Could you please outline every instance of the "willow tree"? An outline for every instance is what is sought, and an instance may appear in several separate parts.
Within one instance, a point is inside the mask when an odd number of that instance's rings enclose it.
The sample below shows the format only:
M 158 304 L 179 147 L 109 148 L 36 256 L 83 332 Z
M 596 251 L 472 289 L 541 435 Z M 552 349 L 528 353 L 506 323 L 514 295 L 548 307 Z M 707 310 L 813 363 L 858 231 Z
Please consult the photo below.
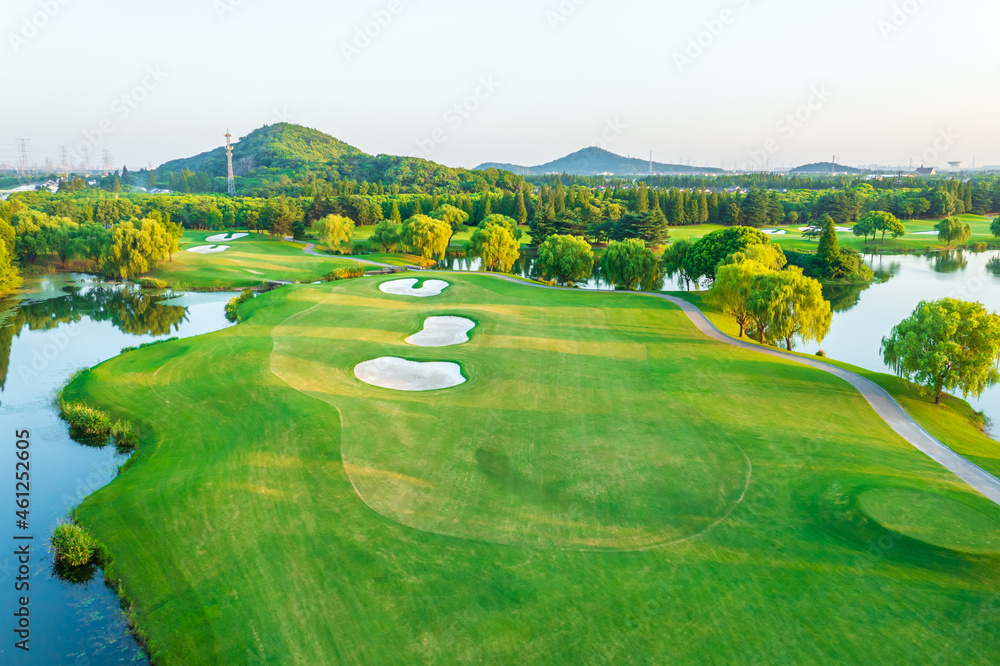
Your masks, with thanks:
M 923 392 L 934 393 L 936 404 L 940 404 L 943 392 L 947 390 L 961 390 L 964 396 L 974 395 L 978 397 L 989 387 L 1000 383 L 1000 373 L 997 368 L 1000 357 L 1000 316 L 986 310 L 982 304 L 967 302 L 951 298 L 947 298 L 937 301 L 922 301 L 910 316 L 894 328 L 890 336 L 882 340 L 881 353 L 884 360 L 898 375 L 918 384 Z
M 948 246 L 957 245 L 968 241 L 971 236 L 972 232 L 971 226 L 963 223 L 958 217 L 949 217 L 940 221 L 935 228 L 938 232 L 939 241 Z
M 770 267 L 758 261 L 745 259 L 741 257 L 731 263 L 719 266 L 716 272 L 716 280 L 708 293 L 709 299 L 726 313 L 734 317 L 740 328 L 740 338 L 745 337 L 748 327 L 759 321 L 751 304 L 754 299 L 753 285 L 756 277 L 775 273 Z
M 339 215 L 329 215 L 316 222 L 315 228 L 322 243 L 330 249 L 343 253 L 350 249 L 355 224 L 352 219 Z
M 403 224 L 400 235 L 400 241 L 427 260 L 439 260 L 445 258 L 452 232 L 452 227 L 447 223 L 421 214 L 417 214 L 410 218 Z
M 642 240 L 638 239 L 629 239 L 619 242 L 614 240 L 609 244 L 600 262 L 602 277 L 608 282 L 617 288 L 628 290 L 638 289 L 641 285 L 650 287 L 659 277 L 659 267 L 655 257 Z
M 480 258 L 482 262 L 482 270 L 493 272 L 508 273 L 520 255 L 520 246 L 509 229 L 502 225 L 492 224 L 475 230 L 467 246 L 467 255 Z
M 547 238 L 538 249 L 537 265 L 543 276 L 547 279 L 555 278 L 559 284 L 574 283 L 587 280 L 593 273 L 594 257 L 591 245 L 583 237 L 567 235 L 552 235 Z
M 751 282 L 749 308 L 754 314 L 761 336 L 761 341 L 784 340 L 787 349 L 791 352 L 795 337 L 821 342 L 828 334 L 832 320 L 831 304 L 823 298 L 821 283 L 805 276 L 800 268 L 793 266 L 779 272 L 769 272 L 754 277 Z

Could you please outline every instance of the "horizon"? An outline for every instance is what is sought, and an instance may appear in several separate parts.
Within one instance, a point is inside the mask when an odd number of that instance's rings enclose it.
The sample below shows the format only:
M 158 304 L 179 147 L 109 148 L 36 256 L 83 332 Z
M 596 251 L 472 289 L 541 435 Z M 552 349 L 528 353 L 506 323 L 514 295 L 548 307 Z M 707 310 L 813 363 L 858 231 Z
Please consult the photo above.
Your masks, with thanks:
M 15 167 L 22 158 L 20 139 L 26 139 L 29 163 L 60 165 L 64 145 L 71 164 L 99 165 L 106 149 L 115 168 L 156 166 L 223 146 L 226 129 L 241 137 L 266 124 L 289 122 L 317 129 L 370 153 L 423 157 L 448 166 L 472 168 L 487 162 L 537 167 L 592 145 L 638 159 L 690 166 L 773 171 L 830 160 L 849 167 L 946 168 L 950 161 L 978 167 L 1000 164 L 1000 140 L 991 133 L 990 110 L 1000 102 L 1000 94 L 987 84 L 996 75 L 990 28 L 1000 17 L 1000 6 L 976 0 L 937 5 L 921 0 L 868 3 L 853 0 L 833 6 L 779 6 L 748 0 L 726 0 L 706 6 L 676 2 L 611 4 L 580 0 L 507 3 L 504 13 L 437 0 L 413 6 L 403 0 L 367 3 L 362 7 L 333 7 L 305 0 L 270 6 L 237 0 L 182 0 L 135 13 L 125 0 L 112 0 L 86 12 L 69 0 L 13 0 L 4 28 L 10 87 L 34 91 L 30 99 L 12 96 L 0 103 L 4 119 L 0 136 L 0 165 Z M 941 36 L 962 34 L 961 49 Z M 821 35 L 806 28 L 823 23 Z M 64 63 L 86 61 L 82 70 Z M 49 85 L 36 85 L 40 72 Z

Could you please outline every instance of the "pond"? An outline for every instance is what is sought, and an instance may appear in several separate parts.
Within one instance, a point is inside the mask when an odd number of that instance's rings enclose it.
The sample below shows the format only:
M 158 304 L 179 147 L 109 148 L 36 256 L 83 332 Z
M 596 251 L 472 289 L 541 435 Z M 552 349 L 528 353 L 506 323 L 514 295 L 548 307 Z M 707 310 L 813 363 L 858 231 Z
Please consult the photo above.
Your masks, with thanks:
M 832 358 L 870 369 L 892 374 L 892 370 L 881 361 L 880 348 L 882 338 L 890 335 L 893 327 L 909 316 L 920 301 L 949 297 L 982 303 L 991 311 L 1000 312 L 1000 252 L 976 253 L 953 251 L 924 255 L 898 255 L 867 257 L 867 262 L 874 270 L 889 273 L 893 276 L 885 283 L 872 285 L 862 291 L 855 288 L 827 288 L 826 294 L 833 304 L 835 311 L 830 332 L 820 346 L 815 343 L 799 345 L 799 351 L 813 352 L 821 348 Z M 987 390 L 979 400 L 969 397 L 969 402 L 982 411 L 995 423 L 1000 424 L 1000 386 Z
M 122 348 L 168 337 L 189 337 L 225 328 L 224 305 L 234 294 L 180 294 L 168 301 L 168 295 L 127 289 L 88 276 L 63 274 L 29 279 L 17 298 L 0 301 L 0 427 L 3 464 L 0 473 L 0 504 L 10 509 L 0 524 L 0 591 L 0 630 L 0 663 L 63 664 L 149 663 L 129 631 L 115 594 L 103 584 L 103 574 L 97 569 L 87 582 L 69 583 L 55 575 L 48 539 L 54 527 L 84 498 L 111 481 L 126 458 L 117 454 L 114 447 L 90 448 L 72 441 L 54 403 L 56 393 L 76 370 L 92 366 L 117 355 Z M 13 648 L 14 613 L 20 592 L 14 591 L 18 564 L 14 555 L 14 535 L 30 535 L 30 654 Z M 27 530 L 15 529 L 14 503 L 15 431 L 30 430 L 30 517 Z
M 882 338 L 889 335 L 893 327 L 907 317 L 921 300 L 933 300 L 948 297 L 981 302 L 990 310 L 1000 312 L 1000 251 L 977 253 L 954 251 L 920 255 L 878 255 L 866 257 L 866 262 L 885 280 L 868 285 L 827 285 L 823 293 L 833 306 L 834 314 L 830 332 L 820 346 L 813 342 L 796 344 L 796 351 L 811 352 L 823 349 L 829 357 L 869 369 L 892 374 L 892 370 L 883 363 L 879 352 Z M 993 387 L 978 400 L 970 397 L 971 403 L 1000 426 L 1000 387 Z M 478 259 L 448 258 L 438 265 L 445 270 L 477 271 L 481 264 Z M 522 277 L 539 278 L 533 258 L 522 254 L 511 273 Z M 593 290 L 610 290 L 611 286 L 600 279 L 599 270 L 595 267 L 592 278 L 578 287 Z M 684 284 L 667 279 L 663 287 L 668 290 L 684 289 Z

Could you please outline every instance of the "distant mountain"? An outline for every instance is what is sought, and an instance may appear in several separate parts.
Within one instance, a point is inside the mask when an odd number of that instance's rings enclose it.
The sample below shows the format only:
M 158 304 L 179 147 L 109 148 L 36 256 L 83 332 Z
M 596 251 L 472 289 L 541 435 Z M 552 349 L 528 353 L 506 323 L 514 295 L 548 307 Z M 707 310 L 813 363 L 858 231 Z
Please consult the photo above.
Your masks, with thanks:
M 362 151 L 318 130 L 285 123 L 279 123 L 255 130 L 234 144 L 234 164 L 238 165 L 238 171 L 244 173 L 262 167 L 279 168 L 294 168 L 305 164 L 337 162 L 349 157 L 365 155 Z M 214 177 L 226 177 L 228 170 L 225 147 L 220 147 L 193 157 L 170 161 L 159 167 L 158 171 L 164 173 L 178 173 L 186 169 L 195 172 L 205 172 Z
M 608 174 L 620 176 L 635 175 L 648 175 L 650 171 L 650 161 L 624 157 L 597 147 L 591 147 L 576 152 L 557 160 L 542 165 L 531 167 L 497 163 L 488 163 L 478 166 L 475 170 L 499 169 L 525 175 L 568 174 L 586 176 Z M 723 174 L 723 169 L 694 167 L 653 162 L 652 171 L 656 174 Z
M 831 162 L 821 162 L 797 167 L 789 171 L 789 175 L 826 175 L 839 174 L 856 175 L 866 173 L 864 170 L 833 163 Z

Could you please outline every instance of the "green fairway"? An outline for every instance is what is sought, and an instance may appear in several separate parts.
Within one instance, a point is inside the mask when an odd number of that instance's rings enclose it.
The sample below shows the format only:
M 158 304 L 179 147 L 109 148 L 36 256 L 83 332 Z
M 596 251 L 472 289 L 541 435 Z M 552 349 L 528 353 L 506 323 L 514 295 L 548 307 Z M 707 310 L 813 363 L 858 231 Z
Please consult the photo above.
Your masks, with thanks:
M 147 275 L 166 281 L 172 287 L 182 289 L 230 289 L 258 286 L 270 281 L 312 282 L 321 279 L 336 268 L 359 266 L 358 262 L 342 257 L 316 257 L 303 254 L 303 244 L 268 239 L 266 235 L 255 234 L 233 241 L 218 244 L 229 245 L 230 249 L 222 253 L 202 255 L 188 252 L 190 248 L 211 244 L 205 238 L 222 232 L 199 232 L 187 231 L 182 240 L 181 251 L 174 253 L 172 261 L 166 261 Z
M 706 339 L 673 304 L 640 295 L 543 290 L 486 276 L 425 273 L 452 283 L 440 296 L 420 300 L 381 293 L 379 278 L 282 288 L 244 305 L 242 325 L 203 337 L 161 344 L 116 358 L 77 379 L 67 398 L 87 400 L 139 425 L 144 441 L 124 474 L 85 501 L 78 516 L 110 550 L 140 626 L 164 663 L 917 663 L 992 664 L 999 649 L 1000 558 L 988 554 L 1000 538 L 1000 510 L 898 437 L 847 384 L 827 374 Z M 383 356 L 459 363 L 468 382 L 453 389 L 417 394 L 372 388 L 353 377 L 356 364 Z M 478 322 L 468 344 L 421 349 L 404 343 L 432 315 L 458 315 Z M 906 502 L 907 493 L 920 493 L 928 502 Z
M 955 451 L 994 475 L 1000 477 L 1000 443 L 979 430 L 975 425 L 977 421 L 976 412 L 968 402 L 952 395 L 945 394 L 941 405 L 937 405 L 932 397 L 921 395 L 917 386 L 907 381 L 894 376 L 875 372 L 832 359 L 825 359 L 826 363 L 850 370 L 878 384 L 892 395 L 912 418 L 939 440 Z M 725 314 L 706 297 L 706 292 L 676 292 L 672 295 L 683 298 L 697 306 L 719 330 L 736 338 L 739 334 L 739 328 L 733 317 Z
M 945 249 L 936 235 L 923 235 L 919 232 L 933 231 L 939 220 L 903 221 L 908 233 L 899 239 L 887 237 L 884 241 L 880 238 L 866 240 L 849 232 L 840 232 L 838 236 L 841 246 L 853 248 L 861 252 L 888 253 L 911 252 Z M 799 229 L 805 225 L 774 227 L 778 230 L 784 230 L 786 234 L 770 236 L 771 240 L 785 249 L 814 252 L 818 247 L 818 238 L 806 238 Z M 973 215 L 959 215 L 960 220 L 972 227 L 972 235 L 967 244 L 982 243 L 998 243 L 989 228 L 993 218 Z M 672 242 L 685 239 L 694 241 L 714 231 L 725 228 L 717 225 L 695 225 L 693 226 L 670 227 L 670 238 Z

